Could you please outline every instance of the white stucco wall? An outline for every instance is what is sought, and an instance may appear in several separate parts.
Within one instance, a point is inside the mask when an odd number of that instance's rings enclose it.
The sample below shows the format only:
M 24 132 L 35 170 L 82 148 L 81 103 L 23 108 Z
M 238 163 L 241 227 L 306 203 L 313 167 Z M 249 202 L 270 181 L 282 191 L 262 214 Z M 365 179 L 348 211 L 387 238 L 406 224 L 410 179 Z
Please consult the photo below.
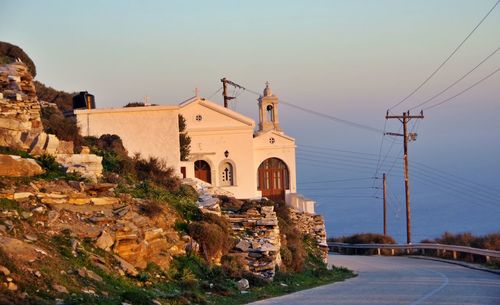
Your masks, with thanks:
M 139 153 L 144 157 L 154 156 L 162 159 L 171 167 L 179 171 L 180 158 L 178 118 L 179 110 L 179 106 L 151 106 L 147 107 L 136 107 L 108 109 L 74 110 L 81 134 L 85 136 L 89 135 L 98 137 L 104 134 L 115 134 L 119 135 L 130 156 Z
M 203 160 L 210 164 L 211 171 L 212 185 L 217 186 L 232 193 L 238 198 L 253 198 L 257 196 L 257 183 L 254 172 L 253 157 L 253 147 L 252 140 L 255 123 L 250 119 L 228 109 L 207 101 L 197 100 L 181 107 L 180 112 L 186 120 L 188 134 L 191 138 L 190 161 Z M 221 164 L 228 161 L 233 165 L 234 175 L 234 186 L 222 186 Z M 187 178 L 194 177 L 194 167 L 187 167 Z M 225 150 L 229 152 L 228 158 L 224 154 Z
M 258 168 L 263 161 L 269 158 L 278 158 L 285 162 L 288 168 L 290 183 L 290 189 L 286 191 L 287 195 L 291 193 L 296 193 L 296 179 L 295 140 L 278 132 L 273 131 L 269 131 L 256 136 L 253 140 L 255 175 L 257 175 Z M 274 144 L 269 140 L 272 138 L 274 139 Z

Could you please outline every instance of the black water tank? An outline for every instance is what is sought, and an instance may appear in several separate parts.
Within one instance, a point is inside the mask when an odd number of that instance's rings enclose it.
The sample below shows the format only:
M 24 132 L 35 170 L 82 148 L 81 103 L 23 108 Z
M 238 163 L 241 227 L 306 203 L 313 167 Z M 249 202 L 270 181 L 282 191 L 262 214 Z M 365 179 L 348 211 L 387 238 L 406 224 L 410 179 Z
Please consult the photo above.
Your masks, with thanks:
M 83 91 L 73 97 L 73 109 L 95 109 L 95 100 L 94 95 L 90 94 L 86 91 Z

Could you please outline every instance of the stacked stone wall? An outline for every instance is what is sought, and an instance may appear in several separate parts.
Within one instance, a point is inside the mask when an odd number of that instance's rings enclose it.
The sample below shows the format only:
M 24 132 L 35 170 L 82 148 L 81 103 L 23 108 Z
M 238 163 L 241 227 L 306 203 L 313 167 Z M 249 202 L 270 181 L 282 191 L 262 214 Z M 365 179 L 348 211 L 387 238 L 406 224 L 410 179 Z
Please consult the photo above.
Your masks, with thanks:
M 323 217 L 322 215 L 300 212 L 294 209 L 290 208 L 289 210 L 290 218 L 303 234 L 308 235 L 316 241 L 322 252 L 323 257 L 323 261 L 327 262 L 328 253 L 328 249 L 326 237 L 326 231 Z

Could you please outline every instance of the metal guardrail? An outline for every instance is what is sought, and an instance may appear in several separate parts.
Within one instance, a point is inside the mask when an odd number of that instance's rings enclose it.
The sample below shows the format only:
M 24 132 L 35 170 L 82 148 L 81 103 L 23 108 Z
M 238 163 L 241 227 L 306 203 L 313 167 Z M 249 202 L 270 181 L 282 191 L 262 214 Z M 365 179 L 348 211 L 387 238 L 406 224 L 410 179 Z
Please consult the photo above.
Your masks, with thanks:
M 328 247 L 330 252 L 335 252 L 335 249 L 339 250 L 342 249 L 354 249 L 355 251 L 358 249 L 372 249 L 377 250 L 377 254 L 380 255 L 382 249 L 387 249 L 391 250 L 391 254 L 394 255 L 395 250 L 403 250 L 409 253 L 413 253 L 416 251 L 420 250 L 421 254 L 425 255 L 425 250 L 432 250 L 436 251 L 438 256 L 443 255 L 447 252 L 451 253 L 454 259 L 457 259 L 457 253 L 463 253 L 473 255 L 483 256 L 486 261 L 490 261 L 491 258 L 500 259 L 500 251 L 489 250 L 469 247 L 440 244 L 421 243 L 413 244 L 348 244 L 344 243 L 328 242 Z

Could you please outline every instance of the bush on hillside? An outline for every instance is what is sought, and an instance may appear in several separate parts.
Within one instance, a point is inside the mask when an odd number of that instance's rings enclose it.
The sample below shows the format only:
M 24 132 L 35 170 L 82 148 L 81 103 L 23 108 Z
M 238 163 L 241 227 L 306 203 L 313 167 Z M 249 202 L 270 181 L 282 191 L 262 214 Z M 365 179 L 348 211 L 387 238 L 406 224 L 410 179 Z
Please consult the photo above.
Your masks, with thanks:
M 69 111 L 73 109 L 73 96 L 78 93 L 72 92 L 74 93 L 70 93 L 63 91 L 57 90 L 38 81 L 34 81 L 37 96 L 39 100 L 47 102 L 56 104 L 59 109 L 63 112 L 65 111 Z
M 160 215 L 163 210 L 162 206 L 160 205 L 162 204 L 157 201 L 153 200 L 146 200 L 139 205 L 139 212 L 144 215 L 150 218 L 152 218 Z
M 396 244 L 396 241 L 390 236 L 381 234 L 373 233 L 360 233 L 349 236 L 345 236 L 330 238 L 329 241 L 344 243 L 353 244 Z
M 134 157 L 135 165 L 135 171 L 138 179 L 143 180 L 149 180 L 156 184 L 164 187 L 170 190 L 178 190 L 181 184 L 180 180 L 175 175 L 175 170 L 172 168 L 167 166 L 165 162 L 155 157 L 150 157 L 147 159 L 142 159 L 139 154 Z
M 212 214 L 204 214 L 201 221 L 196 221 L 189 224 L 188 229 L 190 236 L 200 244 L 200 250 L 203 254 L 206 261 L 210 263 L 216 259 L 226 255 L 233 246 L 234 242 L 233 238 L 231 237 L 232 231 L 229 222 L 223 217 Z
M 76 151 L 79 151 L 84 141 L 81 135 L 78 127 L 75 122 L 68 119 L 64 117 L 63 113 L 59 109 L 52 107 L 43 107 L 41 111 L 41 117 L 43 126 L 46 133 L 55 134 L 58 139 L 66 141 L 72 141 L 74 145 Z
M 282 267 L 282 271 L 289 272 L 289 271 L 300 272 L 304 269 L 304 265 L 307 257 L 307 252 L 303 241 L 305 237 L 303 233 L 294 225 L 290 217 L 288 208 L 283 203 L 275 204 L 275 209 L 278 219 L 281 237 L 281 248 L 280 253 L 282 257 L 283 266 Z
M 181 186 L 179 178 L 176 177 L 174 169 L 167 166 L 164 161 L 154 157 L 150 157 L 147 159 L 142 158 L 140 154 L 136 154 L 133 158 L 129 157 L 127 151 L 124 147 L 121 138 L 117 135 L 104 134 L 98 138 L 94 137 L 85 137 L 85 144 L 90 147 L 91 152 L 103 157 L 103 168 L 106 173 L 112 173 L 122 175 L 134 179 L 141 180 L 141 182 L 150 182 L 154 184 L 165 188 L 171 191 L 179 191 Z
M 421 243 L 434 243 L 454 245 L 464 246 L 476 248 L 487 249 L 491 250 L 500 251 L 500 232 L 491 233 L 486 235 L 480 236 L 475 236 L 470 232 L 456 233 L 444 232 L 441 237 L 431 240 L 422 240 Z
M 217 196 L 220 200 L 220 205 L 223 210 L 234 211 L 232 212 L 240 211 L 243 205 L 242 201 L 235 198 L 224 195 Z

